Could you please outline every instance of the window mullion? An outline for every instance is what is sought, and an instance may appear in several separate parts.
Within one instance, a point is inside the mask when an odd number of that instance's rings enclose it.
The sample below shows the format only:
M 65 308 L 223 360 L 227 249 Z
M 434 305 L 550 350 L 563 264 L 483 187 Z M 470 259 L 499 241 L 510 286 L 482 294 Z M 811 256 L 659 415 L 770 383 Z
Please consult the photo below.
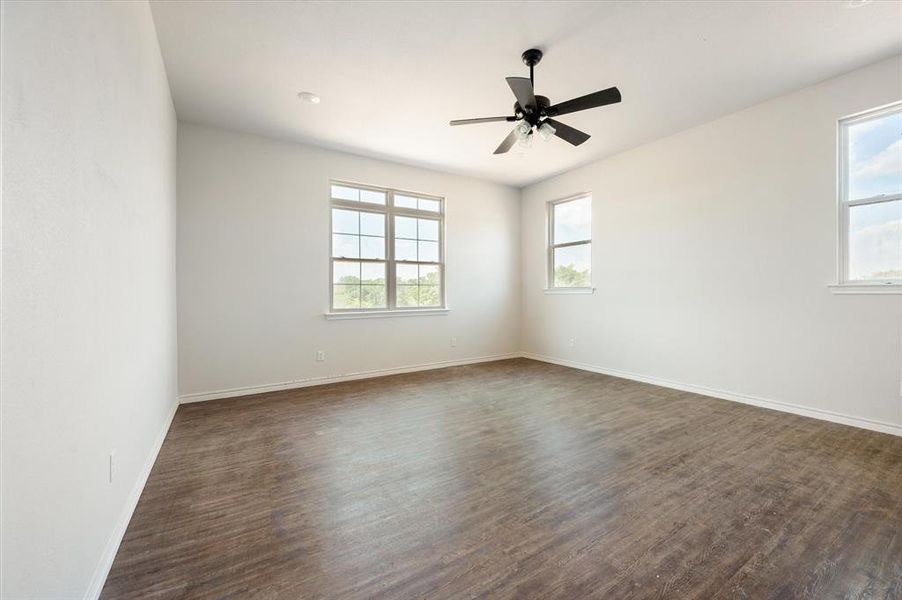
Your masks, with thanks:
M 390 311 L 396 309 L 395 279 L 396 275 L 394 252 L 395 245 L 394 238 L 394 192 L 389 189 L 387 201 L 388 202 L 386 218 L 386 256 L 387 260 L 386 267 L 386 291 L 387 305 Z

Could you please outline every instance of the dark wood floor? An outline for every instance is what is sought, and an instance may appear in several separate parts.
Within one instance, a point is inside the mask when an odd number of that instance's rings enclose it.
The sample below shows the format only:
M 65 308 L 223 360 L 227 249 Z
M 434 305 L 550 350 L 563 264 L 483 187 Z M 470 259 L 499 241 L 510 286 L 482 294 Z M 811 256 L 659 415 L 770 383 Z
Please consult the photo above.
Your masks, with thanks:
M 902 438 L 890 436 L 528 360 L 518 359 L 183 406 L 179 409 L 108 578 L 102 598 L 817 598 L 902 598 Z

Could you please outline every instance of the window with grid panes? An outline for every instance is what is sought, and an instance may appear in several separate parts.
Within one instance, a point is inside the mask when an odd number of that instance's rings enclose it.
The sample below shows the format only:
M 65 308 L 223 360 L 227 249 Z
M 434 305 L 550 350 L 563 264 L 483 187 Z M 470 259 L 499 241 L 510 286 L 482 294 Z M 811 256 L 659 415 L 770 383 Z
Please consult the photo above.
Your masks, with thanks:
M 444 227 L 443 198 L 365 185 L 331 182 L 331 311 L 336 312 L 432 309 L 445 307 L 443 233 Z

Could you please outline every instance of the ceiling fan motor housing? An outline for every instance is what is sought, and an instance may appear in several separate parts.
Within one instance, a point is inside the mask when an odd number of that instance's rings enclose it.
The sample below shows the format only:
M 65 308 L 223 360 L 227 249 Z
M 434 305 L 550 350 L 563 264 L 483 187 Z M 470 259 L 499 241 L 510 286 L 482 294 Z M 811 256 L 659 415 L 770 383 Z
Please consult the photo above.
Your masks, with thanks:
M 540 118 L 545 115 L 545 111 L 551 104 L 549 98 L 541 95 L 535 95 L 537 105 L 536 109 L 528 112 L 520 106 L 519 102 L 515 102 L 514 107 L 514 115 L 523 115 L 523 118 L 532 124 L 538 124 Z

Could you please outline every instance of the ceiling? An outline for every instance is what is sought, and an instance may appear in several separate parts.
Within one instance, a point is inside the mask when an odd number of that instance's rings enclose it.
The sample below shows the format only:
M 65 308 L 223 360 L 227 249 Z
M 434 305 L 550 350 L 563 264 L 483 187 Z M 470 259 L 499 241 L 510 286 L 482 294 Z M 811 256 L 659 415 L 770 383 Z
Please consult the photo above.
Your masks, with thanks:
M 332 2 L 153 1 L 151 5 L 177 111 L 181 119 L 480 177 L 520 187 L 785 93 L 902 52 L 902 1 L 878 0 L 850 9 L 848 1 L 708 1 L 688 2 Z M 514 99 L 504 77 L 529 75 L 519 55 L 530 46 L 542 49 L 546 56 L 536 70 L 536 91 L 558 102 L 617 84 L 623 95 L 623 103 L 563 117 L 559 120 L 593 135 L 579 148 L 556 138 L 498 156 L 491 154 L 512 127 L 508 122 L 449 127 L 450 119 L 511 114 Z M 323 97 L 320 105 L 305 104 L 296 97 L 299 91 L 312 91 Z

